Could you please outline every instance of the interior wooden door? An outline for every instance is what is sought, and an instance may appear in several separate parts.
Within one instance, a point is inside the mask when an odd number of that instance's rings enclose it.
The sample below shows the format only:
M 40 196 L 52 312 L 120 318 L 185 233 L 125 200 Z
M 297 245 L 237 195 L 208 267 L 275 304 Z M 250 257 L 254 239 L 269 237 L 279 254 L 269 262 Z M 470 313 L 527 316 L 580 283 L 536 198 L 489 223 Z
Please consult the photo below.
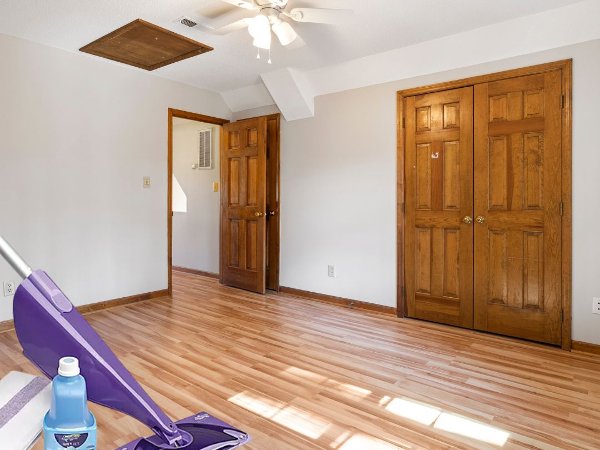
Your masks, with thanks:
M 467 87 L 406 98 L 405 149 L 405 283 L 408 316 L 433 321 L 466 327 L 473 327 L 473 87 Z
M 475 86 L 475 296 L 475 329 L 555 344 L 561 344 L 561 86 L 561 70 L 481 84 Z
M 265 117 L 261 117 L 223 125 L 223 140 L 221 160 L 221 181 L 222 185 L 221 208 L 221 279 L 224 284 L 260 293 L 265 293 L 266 225 L 266 177 L 267 121 Z

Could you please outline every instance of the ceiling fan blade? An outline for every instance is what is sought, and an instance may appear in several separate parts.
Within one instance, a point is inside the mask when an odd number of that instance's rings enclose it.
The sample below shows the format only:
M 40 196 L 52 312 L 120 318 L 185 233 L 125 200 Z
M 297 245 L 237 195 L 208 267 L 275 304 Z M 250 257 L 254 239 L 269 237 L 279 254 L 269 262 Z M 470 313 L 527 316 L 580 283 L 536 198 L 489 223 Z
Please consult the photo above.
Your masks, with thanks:
M 214 18 L 210 18 L 202 16 L 197 16 L 192 19 L 197 22 L 199 27 L 213 34 L 221 35 L 228 34 L 247 27 L 252 19 L 256 14 L 255 12 L 241 9 L 235 9 L 231 11 Z
M 313 8 L 336 9 L 354 9 L 358 0 L 290 0 L 288 6 L 290 8 Z
M 210 30 L 212 34 L 223 35 L 228 34 L 248 27 L 252 19 L 245 18 L 213 30 Z
M 350 10 L 336 9 L 303 8 L 302 8 L 293 8 L 288 15 L 292 20 L 299 22 L 304 22 L 328 24 L 339 24 L 347 22 L 354 15 L 354 11 Z
M 250 0 L 220 0 L 225 3 L 226 3 L 245 9 L 250 10 L 254 10 L 258 9 L 254 2 Z

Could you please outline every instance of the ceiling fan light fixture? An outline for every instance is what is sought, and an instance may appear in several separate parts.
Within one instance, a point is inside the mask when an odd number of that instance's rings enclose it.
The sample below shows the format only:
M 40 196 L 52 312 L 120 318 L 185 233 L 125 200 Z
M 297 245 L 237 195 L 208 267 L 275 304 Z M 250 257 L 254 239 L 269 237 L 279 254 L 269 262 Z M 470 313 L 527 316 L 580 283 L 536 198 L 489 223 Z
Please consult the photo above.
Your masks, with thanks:
M 248 28 L 249 33 L 253 38 L 253 45 L 258 48 L 266 49 L 270 49 L 272 37 L 271 32 L 270 22 L 267 16 L 261 15 L 257 15 L 251 22 Z
M 290 44 L 296 40 L 297 34 L 290 24 L 281 20 L 279 20 L 272 25 L 272 29 L 282 45 L 286 46 Z
M 265 38 L 268 33 L 269 36 L 271 32 L 270 29 L 270 24 L 269 20 L 266 16 L 262 15 L 258 15 L 252 19 L 248 27 L 248 30 L 251 36 L 256 39 Z
M 270 50 L 271 46 L 271 35 L 263 36 L 265 37 L 254 38 L 253 43 L 254 46 L 260 49 Z

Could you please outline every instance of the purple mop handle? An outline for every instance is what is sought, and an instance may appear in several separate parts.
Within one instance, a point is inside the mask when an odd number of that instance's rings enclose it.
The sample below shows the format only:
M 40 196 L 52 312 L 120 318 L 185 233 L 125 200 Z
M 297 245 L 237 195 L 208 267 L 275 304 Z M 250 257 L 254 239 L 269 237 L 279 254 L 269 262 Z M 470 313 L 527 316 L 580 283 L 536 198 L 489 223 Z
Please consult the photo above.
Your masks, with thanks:
M 10 245 L 1 235 L 0 237 L 0 253 L 22 279 L 27 279 L 32 272 L 32 270 L 30 267 L 23 259 Z

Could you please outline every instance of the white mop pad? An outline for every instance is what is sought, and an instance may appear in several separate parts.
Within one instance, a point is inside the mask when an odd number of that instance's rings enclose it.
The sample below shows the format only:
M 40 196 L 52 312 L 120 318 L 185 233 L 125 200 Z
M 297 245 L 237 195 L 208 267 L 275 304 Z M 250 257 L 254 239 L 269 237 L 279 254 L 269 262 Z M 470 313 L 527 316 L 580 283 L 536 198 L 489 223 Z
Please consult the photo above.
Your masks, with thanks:
M 11 372 L 0 381 L 0 449 L 5 450 L 28 450 L 40 434 L 42 429 L 44 416 L 50 407 L 51 399 L 51 385 L 47 379 L 19 372 Z

